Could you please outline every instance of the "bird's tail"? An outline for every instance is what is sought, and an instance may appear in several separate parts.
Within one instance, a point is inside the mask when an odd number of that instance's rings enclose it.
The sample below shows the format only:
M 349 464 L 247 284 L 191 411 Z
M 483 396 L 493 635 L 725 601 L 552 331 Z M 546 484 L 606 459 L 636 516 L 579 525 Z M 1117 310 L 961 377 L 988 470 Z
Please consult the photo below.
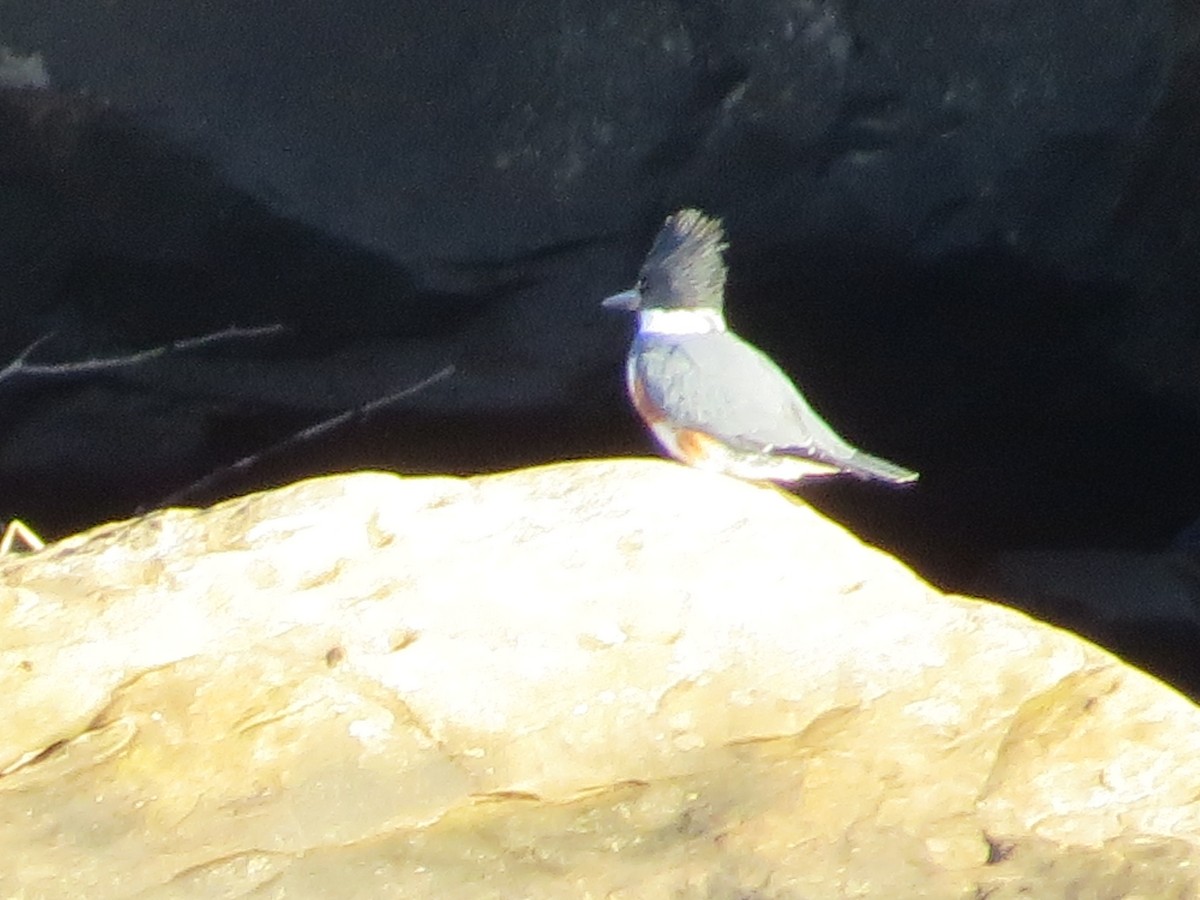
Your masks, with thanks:
M 919 478 L 919 473 L 888 461 L 857 450 L 849 459 L 838 459 L 837 464 L 843 471 L 864 479 L 879 480 L 895 484 L 906 484 L 914 482 Z

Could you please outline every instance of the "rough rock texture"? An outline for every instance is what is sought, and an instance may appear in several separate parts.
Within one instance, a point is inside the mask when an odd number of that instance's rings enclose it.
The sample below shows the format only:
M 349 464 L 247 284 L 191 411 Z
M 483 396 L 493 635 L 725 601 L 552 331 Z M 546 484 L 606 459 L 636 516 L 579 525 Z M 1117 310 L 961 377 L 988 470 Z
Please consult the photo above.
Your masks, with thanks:
M 367 474 L 309 481 L 202 510 L 172 510 L 101 528 L 0 566 L 0 696 L 5 697 L 0 751 L 0 895 L 48 897 L 936 897 L 1190 897 L 1200 888 L 1200 713 L 1182 697 L 1078 638 L 987 602 L 941 596 L 896 563 L 782 493 L 661 463 L 616 462 L 560 465 L 471 480 Z
M 1197 648 L 1200 644 L 1200 554 L 1197 547 L 1182 545 L 1156 552 L 1082 551 L 1028 551 L 999 554 L 977 580 L 991 598 L 1084 635 L 1172 683 L 1194 699 L 1200 697 L 1200 670 L 1197 665 Z

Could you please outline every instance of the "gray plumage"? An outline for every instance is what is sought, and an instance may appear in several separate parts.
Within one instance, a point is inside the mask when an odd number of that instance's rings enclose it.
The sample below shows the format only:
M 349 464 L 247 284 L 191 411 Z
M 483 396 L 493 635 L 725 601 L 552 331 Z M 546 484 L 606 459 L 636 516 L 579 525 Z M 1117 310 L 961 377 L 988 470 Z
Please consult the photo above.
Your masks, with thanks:
M 810 475 L 841 472 L 897 483 L 916 481 L 918 473 L 860 451 L 838 436 L 809 405 L 789 377 L 765 354 L 726 329 L 723 313 L 726 268 L 722 255 L 725 244 L 720 221 L 687 208 L 667 217 L 642 266 L 636 288 L 605 299 L 605 307 L 639 311 L 639 329 L 629 353 L 628 376 L 631 396 L 658 439 L 671 454 L 694 464 L 677 438 L 689 432 L 706 434 L 727 448 L 719 464 L 726 472 L 746 477 L 791 481 Z M 787 459 L 810 460 L 816 465 L 798 464 Z
M 781 454 L 808 457 L 858 476 L 902 483 L 916 480 L 917 473 L 863 452 L 846 442 L 813 410 L 787 375 L 762 352 L 730 332 L 677 336 L 637 335 L 629 356 L 648 398 L 661 409 L 674 425 L 708 433 L 736 451 L 754 454 Z M 738 372 L 737 380 L 718 377 L 721 372 Z

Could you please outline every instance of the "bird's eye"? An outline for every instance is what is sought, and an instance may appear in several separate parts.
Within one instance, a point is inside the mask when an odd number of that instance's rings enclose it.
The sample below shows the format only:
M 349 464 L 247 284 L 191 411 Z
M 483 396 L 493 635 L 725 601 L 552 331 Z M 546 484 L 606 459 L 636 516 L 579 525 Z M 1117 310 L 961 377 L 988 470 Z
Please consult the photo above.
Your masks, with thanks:
M 648 279 L 644 275 L 639 277 L 636 283 L 635 288 L 639 293 L 644 292 L 648 286 Z

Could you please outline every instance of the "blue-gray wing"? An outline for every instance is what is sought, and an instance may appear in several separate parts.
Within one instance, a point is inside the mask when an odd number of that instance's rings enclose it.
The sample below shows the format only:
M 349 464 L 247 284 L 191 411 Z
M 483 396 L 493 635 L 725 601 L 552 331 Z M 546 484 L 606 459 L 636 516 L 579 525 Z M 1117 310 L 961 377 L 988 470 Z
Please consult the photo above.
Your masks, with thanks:
M 672 423 L 709 434 L 735 449 L 749 453 L 773 453 L 810 457 L 857 476 L 903 484 L 917 480 L 918 473 L 858 450 L 837 435 L 807 403 L 791 380 L 762 352 L 728 332 L 697 335 L 669 336 L 642 335 L 635 339 L 633 359 L 642 388 L 650 402 L 659 407 Z
M 639 337 L 635 350 L 637 367 L 649 399 L 662 409 L 673 422 L 711 434 L 728 445 L 747 452 L 789 452 L 835 462 L 849 462 L 858 451 L 839 437 L 808 404 L 785 373 L 758 349 L 727 332 L 710 334 L 661 337 L 652 335 Z
M 917 480 L 918 473 L 858 450 L 839 437 L 813 410 L 787 375 L 758 349 L 727 332 L 684 336 L 638 336 L 633 349 L 633 360 L 648 400 L 660 408 L 674 424 L 711 434 L 732 448 L 750 453 L 779 453 L 813 458 L 863 478 L 871 478 L 902 484 Z

